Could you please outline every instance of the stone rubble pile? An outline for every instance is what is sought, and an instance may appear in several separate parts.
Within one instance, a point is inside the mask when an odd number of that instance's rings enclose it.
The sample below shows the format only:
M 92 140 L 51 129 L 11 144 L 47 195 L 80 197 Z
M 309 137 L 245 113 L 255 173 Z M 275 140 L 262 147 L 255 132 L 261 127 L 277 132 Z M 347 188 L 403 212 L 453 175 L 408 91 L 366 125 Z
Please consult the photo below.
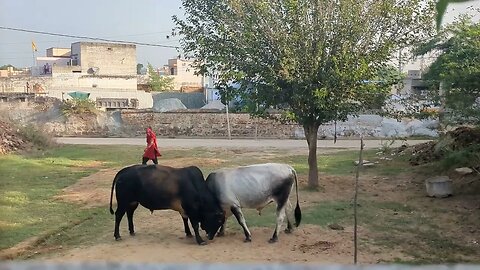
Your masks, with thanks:
M 460 127 L 448 132 L 447 131 L 446 135 L 437 142 L 433 141 L 413 146 L 412 150 L 412 154 L 409 161 L 411 165 L 419 165 L 442 159 L 441 158 L 449 151 L 457 151 L 470 148 L 476 145 L 480 145 L 480 129 L 468 127 Z
M 17 151 L 26 148 L 28 143 L 19 135 L 17 130 L 13 128 L 12 124 L 11 124 L 6 121 L 0 120 L 0 155 L 6 154 L 8 153 Z

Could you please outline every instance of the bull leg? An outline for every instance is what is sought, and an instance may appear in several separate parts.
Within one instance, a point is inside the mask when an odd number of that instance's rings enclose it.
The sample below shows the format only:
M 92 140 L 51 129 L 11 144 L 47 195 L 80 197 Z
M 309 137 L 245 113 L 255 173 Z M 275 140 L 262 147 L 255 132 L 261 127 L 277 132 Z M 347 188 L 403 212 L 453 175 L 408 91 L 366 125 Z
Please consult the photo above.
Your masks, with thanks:
M 225 230 L 227 219 L 227 217 L 225 217 L 225 220 L 220 229 L 218 233 L 217 232 L 217 237 L 223 237 L 225 234 Z
M 193 236 L 190 230 L 188 223 L 188 217 L 186 217 L 182 216 L 182 221 L 183 219 L 185 234 L 186 232 L 186 237 L 190 238 L 193 237 Z
M 119 229 L 120 223 L 126 211 L 124 205 L 119 205 L 118 204 L 117 209 L 115 212 L 115 225 L 114 234 L 115 240 L 121 240 L 121 235 L 120 237 Z
M 195 235 L 196 240 L 199 245 L 205 245 L 207 244 L 201 237 L 199 233 L 199 222 L 197 221 L 195 221 L 190 218 L 190 222 L 193 228 Z
M 133 216 L 134 212 L 138 206 L 138 202 L 135 202 L 130 205 L 126 212 L 127 213 L 128 225 L 129 231 L 131 236 L 134 236 L 135 234 L 133 220 Z
M 292 207 L 290 200 L 287 200 L 287 207 L 285 207 L 285 214 L 287 221 L 287 228 L 285 229 L 285 233 L 291 233 L 293 231 L 293 227 L 289 217 L 288 213 L 291 209 Z
M 233 206 L 232 205 L 231 210 L 232 212 L 236 218 L 238 222 L 242 227 L 246 238 L 245 238 L 244 242 L 251 242 L 251 234 L 246 224 L 246 222 L 242 212 L 240 208 Z
M 279 205 L 276 212 L 277 217 L 275 230 L 273 234 L 271 240 L 270 238 L 269 243 L 274 243 L 278 241 L 278 232 L 280 229 L 284 219 L 285 215 L 285 206 L 283 206 L 283 207 Z

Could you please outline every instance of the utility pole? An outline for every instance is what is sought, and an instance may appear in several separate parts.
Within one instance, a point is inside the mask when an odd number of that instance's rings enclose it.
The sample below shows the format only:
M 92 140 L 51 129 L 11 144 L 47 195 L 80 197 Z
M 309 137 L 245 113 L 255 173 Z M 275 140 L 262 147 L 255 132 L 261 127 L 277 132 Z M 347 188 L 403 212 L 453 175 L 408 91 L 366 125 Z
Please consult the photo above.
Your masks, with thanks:
M 230 128 L 229 113 L 229 105 L 228 92 L 228 88 L 227 88 L 225 93 L 226 95 L 226 105 L 225 103 L 226 109 L 227 125 L 227 127 L 228 139 L 231 140 L 231 132 Z

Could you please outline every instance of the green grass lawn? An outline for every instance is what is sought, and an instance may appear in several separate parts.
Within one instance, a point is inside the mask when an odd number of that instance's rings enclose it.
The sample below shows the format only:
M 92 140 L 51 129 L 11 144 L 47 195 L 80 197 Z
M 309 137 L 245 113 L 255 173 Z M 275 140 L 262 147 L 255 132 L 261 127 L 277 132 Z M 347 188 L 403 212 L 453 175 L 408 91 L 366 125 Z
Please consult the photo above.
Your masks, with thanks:
M 94 146 L 68 145 L 50 149 L 44 152 L 25 156 L 15 155 L 0 156 L 0 249 L 11 247 L 24 240 L 38 237 L 35 244 L 70 246 L 95 243 L 112 236 L 113 219 L 106 206 L 85 209 L 76 204 L 64 202 L 53 198 L 64 188 L 73 184 L 83 177 L 105 168 L 118 168 L 139 162 L 143 147 L 139 146 Z M 454 239 L 443 236 L 435 220 L 429 219 L 412 203 L 405 204 L 391 200 L 379 201 L 363 193 L 360 200 L 359 215 L 360 225 L 373 232 L 373 238 L 362 239 L 362 244 L 391 248 L 403 246 L 414 259 L 411 263 L 442 262 L 462 262 L 462 258 L 455 255 L 456 250 L 465 254 L 475 254 L 471 247 L 460 245 Z M 166 150 L 162 152 L 164 161 L 186 157 L 200 160 L 219 159 L 224 163 L 202 165 L 201 169 L 205 175 L 216 168 L 267 162 L 283 162 L 291 164 L 304 179 L 308 175 L 307 157 L 302 155 L 293 155 L 277 150 L 267 150 L 263 153 L 251 153 L 246 150 L 217 150 L 197 148 L 186 150 Z M 347 226 L 353 225 L 353 211 L 351 201 L 343 199 L 336 200 L 316 200 L 307 207 L 302 206 L 302 224 L 312 224 L 326 227 L 329 223 L 337 223 Z M 320 152 L 318 160 L 320 172 L 324 174 L 344 176 L 353 180 L 355 168 L 352 162 L 358 158 L 358 151 L 341 151 L 337 153 L 325 155 Z M 394 176 L 404 171 L 407 163 L 406 158 L 399 158 L 371 168 L 366 168 L 361 174 L 389 176 Z M 261 216 L 254 210 L 244 210 L 247 222 L 250 227 L 273 227 L 275 220 L 275 208 L 273 204 L 263 210 Z M 229 221 L 229 229 L 242 231 L 233 216 Z M 375 160 L 375 151 L 365 151 L 365 159 Z M 323 191 L 310 191 L 309 196 L 321 196 Z M 414 240 L 410 239 L 411 235 L 415 235 Z

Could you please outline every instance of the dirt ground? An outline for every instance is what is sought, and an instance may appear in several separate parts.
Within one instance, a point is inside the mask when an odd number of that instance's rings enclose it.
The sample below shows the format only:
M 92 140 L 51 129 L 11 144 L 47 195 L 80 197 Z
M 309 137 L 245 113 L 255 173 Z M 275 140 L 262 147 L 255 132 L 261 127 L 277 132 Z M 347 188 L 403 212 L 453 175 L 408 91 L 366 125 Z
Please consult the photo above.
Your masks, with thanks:
M 156 211 L 152 214 L 147 210 L 140 207 L 134 215 L 136 234 L 133 238 L 128 234 L 126 217 L 122 220 L 121 229 L 122 241 L 115 241 L 111 234 L 104 236 L 102 243 L 86 247 L 80 247 L 55 253 L 45 256 L 45 260 L 58 262 L 73 261 L 107 261 L 180 263 L 201 262 L 228 262 L 239 263 L 262 262 L 299 263 L 353 263 L 353 227 L 347 227 L 343 230 L 334 230 L 304 223 L 291 234 L 280 233 L 279 242 L 271 245 L 267 242 L 273 232 L 274 220 L 271 227 L 251 228 L 253 241 L 249 243 L 243 243 L 244 236 L 238 224 L 228 227 L 224 237 L 217 237 L 206 246 L 198 246 L 193 238 L 186 238 L 183 232 L 183 224 L 178 213 L 170 210 Z M 63 194 L 56 198 L 78 203 L 84 207 L 107 205 L 109 201 L 110 185 L 117 170 L 104 170 L 84 178 L 76 184 L 65 189 Z M 317 198 L 318 194 L 307 192 L 301 195 L 301 205 L 305 207 L 320 200 L 339 199 L 350 194 L 339 195 L 342 189 L 352 185 L 352 178 L 332 177 L 323 176 L 322 183 L 332 192 L 324 192 L 322 198 Z M 195 163 L 198 167 L 203 164 L 214 165 L 222 164 L 222 160 L 216 159 L 204 159 L 200 161 L 192 158 L 182 158 L 167 161 L 165 165 L 175 166 Z M 378 255 L 359 254 L 363 263 L 377 263 Z M 381 255 L 382 259 L 403 256 L 393 251 L 388 251 Z M 301 184 L 305 184 L 306 179 L 300 179 Z
M 351 230 L 339 231 L 325 230 L 318 226 L 307 225 L 299 227 L 293 234 L 287 235 L 282 233 L 279 242 L 275 244 L 266 243 L 273 231 L 273 220 L 271 228 L 251 228 L 253 239 L 251 243 L 243 243 L 243 234 L 235 228 L 227 228 L 225 237 L 216 238 L 206 246 L 198 246 L 193 238 L 186 238 L 183 232 L 183 224 L 178 213 L 170 210 L 156 211 L 152 214 L 147 210 L 140 207 L 135 214 L 136 236 L 129 236 L 125 217 L 121 225 L 122 241 L 114 241 L 113 237 L 105 237 L 105 243 L 94 245 L 87 248 L 81 247 L 48 256 L 47 260 L 56 261 L 97 261 L 120 260 L 128 262 L 256 262 L 341 262 L 348 263 L 351 259 L 352 248 L 344 243 L 351 243 Z M 56 198 L 75 202 L 84 207 L 107 205 L 109 201 L 110 185 L 117 170 L 104 170 L 84 178 L 76 184 L 65 189 L 63 194 Z M 183 158 L 169 161 L 165 165 L 175 166 L 179 164 L 187 165 L 195 159 Z M 222 163 L 219 159 L 203 159 L 201 163 L 212 165 Z
M 353 263 L 353 227 L 347 225 L 344 230 L 334 230 L 316 225 L 302 224 L 291 234 L 280 233 L 278 242 L 272 245 L 267 242 L 273 232 L 274 220 L 271 227 L 250 228 L 252 232 L 252 243 L 243 243 L 244 236 L 238 224 L 228 226 L 224 237 L 217 237 L 205 246 L 198 246 L 193 239 L 184 237 L 182 221 L 178 213 L 170 210 L 150 212 L 140 206 L 134 216 L 136 236 L 132 237 L 128 234 L 126 217 L 122 220 L 120 232 L 122 236 L 122 241 L 115 241 L 113 235 L 113 215 L 112 219 L 112 233 L 103 236 L 91 245 L 59 249 L 41 256 L 42 260 L 58 262 L 91 261 L 111 261 L 165 263 L 196 263 L 200 262 L 223 263 L 252 263 L 256 262 L 342 264 Z M 431 204 L 432 200 L 421 194 L 423 188 L 408 177 L 387 178 L 364 175 L 361 179 L 360 193 L 364 196 L 374 197 L 380 201 L 395 201 L 407 203 L 413 196 L 418 198 L 416 204 L 419 208 Z M 82 179 L 75 184 L 66 188 L 56 199 L 78 203 L 82 207 L 103 206 L 107 208 L 112 180 L 118 169 L 106 169 Z M 332 176 L 320 175 L 323 190 L 319 192 L 300 192 L 300 205 L 304 207 L 323 201 L 340 200 L 351 200 L 353 194 L 344 191 L 353 189 L 353 176 Z M 396 248 L 364 244 L 359 252 L 359 262 L 367 264 L 398 259 L 407 260 L 411 258 Z M 180 158 L 166 161 L 162 164 L 173 166 L 186 166 L 191 164 L 220 166 L 224 161 L 220 159 L 210 159 Z M 457 235 L 462 242 L 461 235 L 466 235 L 465 241 L 480 238 L 480 233 L 476 230 L 471 234 L 472 228 L 452 223 L 444 233 L 448 235 Z M 441 201 L 437 204 L 441 206 L 453 205 L 457 208 L 464 208 L 472 213 L 479 213 L 476 207 L 455 198 L 449 201 Z M 368 239 L 373 233 L 359 226 L 359 234 Z M 440 219 L 447 219 L 452 216 L 447 211 Z M 300 185 L 306 185 L 306 178 L 299 178 Z M 414 240 L 416 236 L 412 234 L 410 238 Z

